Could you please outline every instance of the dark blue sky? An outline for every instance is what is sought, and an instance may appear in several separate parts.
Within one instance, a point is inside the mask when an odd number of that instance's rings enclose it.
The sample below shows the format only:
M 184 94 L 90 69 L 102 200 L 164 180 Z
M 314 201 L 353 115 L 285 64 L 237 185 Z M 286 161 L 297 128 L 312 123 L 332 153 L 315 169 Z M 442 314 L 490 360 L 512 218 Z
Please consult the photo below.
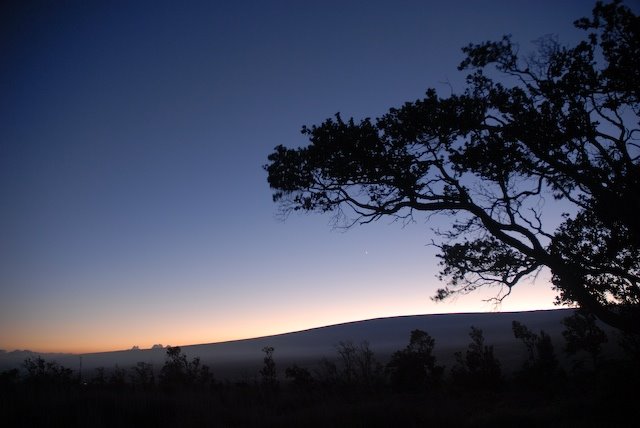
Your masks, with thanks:
M 581 34 L 570 23 L 590 13 L 591 3 L 583 1 L 329 1 L 321 2 L 265 1 L 213 2 L 115 1 L 19 2 L 2 6 L 0 50 L 0 184 L 0 348 L 76 351 L 110 349 L 157 343 L 185 344 L 260 335 L 370 317 L 420 313 L 490 310 L 481 293 L 437 306 L 428 299 L 438 287 L 429 227 L 421 221 L 403 228 L 384 221 L 344 233 L 332 231 L 327 216 L 296 216 L 279 223 L 262 166 L 275 144 L 305 145 L 300 127 L 320 122 L 339 111 L 346 117 L 379 116 L 391 107 L 420 97 L 429 86 L 443 95 L 463 89 L 464 74 L 457 72 L 462 46 L 511 33 L 525 51 L 538 36 L 552 33 L 569 43 Z M 516 292 L 502 309 L 550 308 L 553 294 L 543 279 Z

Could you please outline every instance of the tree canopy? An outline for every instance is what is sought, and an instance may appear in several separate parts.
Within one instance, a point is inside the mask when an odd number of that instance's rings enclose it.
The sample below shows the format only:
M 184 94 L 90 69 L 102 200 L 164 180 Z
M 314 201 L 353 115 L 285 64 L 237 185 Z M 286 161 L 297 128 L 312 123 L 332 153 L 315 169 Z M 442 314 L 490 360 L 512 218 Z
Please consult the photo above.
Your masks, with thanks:
M 449 230 L 440 231 L 441 278 L 449 281 L 434 297 L 442 300 L 455 293 L 466 293 L 490 284 L 502 286 L 495 299 L 503 299 L 521 279 L 548 267 L 560 302 L 578 305 L 606 323 L 631 333 L 640 333 L 640 146 L 638 141 L 640 104 L 640 19 L 621 2 L 597 3 L 590 18 L 578 19 L 573 25 L 585 31 L 585 38 L 574 46 L 563 46 L 552 37 L 540 38 L 534 52 L 523 56 L 511 38 L 467 45 L 459 69 L 468 71 L 465 91 L 444 97 L 429 88 L 423 98 L 392 109 L 378 119 L 346 120 L 339 115 L 302 130 L 310 144 L 301 148 L 276 147 L 265 167 L 274 198 L 283 211 L 331 212 L 346 225 L 364 224 L 389 216 L 410 220 L 419 213 L 456 214 Z M 562 219 L 542 208 L 552 200 L 563 209 Z

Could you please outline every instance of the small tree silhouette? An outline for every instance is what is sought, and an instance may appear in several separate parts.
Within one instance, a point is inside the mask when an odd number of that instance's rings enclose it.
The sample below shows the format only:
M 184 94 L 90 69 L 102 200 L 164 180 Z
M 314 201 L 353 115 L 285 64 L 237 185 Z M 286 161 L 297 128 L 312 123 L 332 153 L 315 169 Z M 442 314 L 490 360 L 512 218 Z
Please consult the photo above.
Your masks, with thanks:
M 179 388 L 192 387 L 202 388 L 213 384 L 213 377 L 208 366 L 202 365 L 199 358 L 195 356 L 190 362 L 179 346 L 173 347 L 168 346 L 166 353 L 166 361 L 161 370 L 160 377 L 160 383 L 165 389 L 173 390 Z
M 318 383 L 322 386 L 326 388 L 332 387 L 336 385 L 338 381 L 338 370 L 336 364 L 332 361 L 325 357 L 322 357 L 319 361 L 314 371 L 314 376 Z
M 263 361 L 264 364 L 262 368 L 259 372 L 261 376 L 261 381 L 262 385 L 268 388 L 275 388 L 277 385 L 277 380 L 276 365 L 273 357 L 274 347 L 270 346 L 265 346 L 262 350 L 265 354 Z
M 105 368 L 103 367 L 97 367 L 94 371 L 94 375 L 89 381 L 89 385 L 100 388 L 104 387 L 106 384 Z
M 486 346 L 484 343 L 483 331 L 472 326 L 469 335 L 472 340 L 464 356 L 461 352 L 455 352 L 456 364 L 452 369 L 452 375 L 454 382 L 469 386 L 484 388 L 494 388 L 501 383 L 501 372 L 500 363 L 495 357 L 493 351 L 493 346 Z
M 390 361 L 386 367 L 391 379 L 393 386 L 397 389 L 407 391 L 416 391 L 438 384 L 445 367 L 436 365 L 436 359 L 433 355 L 433 351 L 435 344 L 435 340 L 428 334 L 421 330 L 412 330 L 410 337 L 410 343 L 404 350 L 396 351 L 391 357 Z
M 358 347 L 351 341 L 340 341 L 336 348 L 342 367 L 339 377 L 343 384 L 347 386 L 355 386 L 372 387 L 382 376 L 382 367 L 376 360 L 374 354 L 367 341 L 363 341 Z
M 364 387 L 369 388 L 382 381 L 383 369 L 380 363 L 377 362 L 373 351 L 370 347 L 368 341 L 363 341 L 356 350 L 355 360 L 356 364 L 356 372 L 357 382 Z
M 39 356 L 35 359 L 28 358 L 24 361 L 23 366 L 26 372 L 25 382 L 39 387 L 50 386 L 57 386 L 70 385 L 73 381 L 73 371 L 70 369 L 60 365 L 54 361 L 47 361 Z
M 549 380 L 559 373 L 559 368 L 553 345 L 550 336 L 541 330 L 539 335 L 532 332 L 523 324 L 513 320 L 512 327 L 515 338 L 521 340 L 525 346 L 527 351 L 527 358 L 523 364 L 521 375 L 536 382 Z
M 205 388 L 214 386 L 215 382 L 214 376 L 209 367 L 209 366 L 202 364 L 200 358 L 195 357 L 188 363 L 187 370 L 187 374 L 188 384 L 194 386 L 198 388 Z
M 306 389 L 310 388 L 314 384 L 314 380 L 309 370 L 305 368 L 297 366 L 295 363 L 291 366 L 286 368 L 285 373 L 286 378 L 292 379 L 294 385 L 301 389 Z
M 356 348 L 352 341 L 340 341 L 336 348 L 342 367 L 342 369 L 339 374 L 340 378 L 345 384 L 350 385 L 355 384 L 356 374 Z
M 597 369 L 603 344 L 608 340 L 605 332 L 596 325 L 596 318 L 591 314 L 580 311 L 577 311 L 571 316 L 564 318 L 562 322 L 566 328 L 562 333 L 565 339 L 565 352 L 569 355 L 573 356 L 582 351 L 586 352 L 591 358 L 593 369 Z M 574 368 L 577 368 L 582 362 L 577 360 L 574 364 Z
M 116 390 L 121 391 L 127 387 L 126 379 L 127 375 L 127 369 L 121 368 L 116 364 L 115 368 L 111 373 L 109 377 L 108 382 L 109 387 Z
M 168 347 L 166 353 L 166 360 L 161 370 L 160 377 L 160 384 L 166 389 L 174 389 L 180 386 L 184 386 L 186 383 L 186 370 L 188 363 L 185 355 L 181 353 L 181 348 L 177 346 L 178 347 Z
M 148 390 L 152 389 L 155 385 L 155 378 L 152 364 L 143 362 L 139 362 L 132 368 L 132 372 L 130 374 L 131 381 L 134 387 L 139 388 L 143 390 Z

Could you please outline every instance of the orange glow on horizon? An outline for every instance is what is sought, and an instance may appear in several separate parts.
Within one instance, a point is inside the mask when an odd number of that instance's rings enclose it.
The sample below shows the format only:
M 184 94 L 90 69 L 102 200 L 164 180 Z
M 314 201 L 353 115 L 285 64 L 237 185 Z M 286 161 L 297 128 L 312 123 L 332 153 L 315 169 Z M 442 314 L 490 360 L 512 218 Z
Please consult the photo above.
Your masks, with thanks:
M 377 318 L 412 315 L 452 313 L 522 311 L 557 308 L 553 303 L 555 295 L 546 278 L 540 277 L 534 281 L 525 282 L 514 288 L 512 293 L 499 308 L 485 300 L 495 296 L 496 290 L 491 288 L 483 289 L 467 295 L 461 295 L 439 304 L 430 300 L 437 285 L 427 286 L 421 281 L 407 279 L 402 286 L 389 286 L 389 281 L 382 277 L 377 284 L 352 282 L 328 290 L 321 281 L 307 283 L 282 295 L 256 294 L 251 302 L 240 296 L 229 296 L 224 300 L 216 299 L 214 293 L 206 289 L 200 294 L 180 302 L 174 294 L 160 295 L 150 301 L 131 299 L 127 301 L 105 299 L 101 307 L 88 310 L 82 305 L 68 306 L 66 311 L 57 308 L 53 311 L 40 313 L 35 309 L 19 311 L 24 315 L 11 325 L 0 319 L 0 324 L 10 326 L 0 333 L 0 348 L 8 351 L 25 349 L 45 353 L 89 353 L 127 350 L 137 345 L 140 349 L 149 349 L 155 344 L 181 346 L 239 340 L 286 333 L 343 323 Z
M 483 305 L 476 296 L 462 296 L 450 304 L 430 304 L 428 312 L 424 310 L 424 305 L 414 305 L 399 313 L 394 305 L 388 305 L 389 301 L 374 305 L 367 301 L 357 306 L 343 307 L 328 314 L 325 308 L 318 308 L 270 317 L 267 323 L 259 316 L 241 321 L 227 322 L 224 329 L 209 327 L 216 324 L 213 318 L 210 323 L 184 323 L 171 326 L 164 324 L 143 331 L 129 330 L 127 335 L 119 329 L 109 333 L 105 328 L 98 332 L 76 331 L 73 336 L 47 333 L 43 334 L 35 334 L 25 331 L 3 337 L 2 341 L 7 351 L 18 349 L 46 353 L 70 353 L 79 354 L 128 350 L 135 346 L 146 350 L 156 344 L 182 346 L 222 342 L 247 339 L 280 334 L 345 323 L 377 318 L 430 314 L 481 312 L 504 312 L 549 309 L 559 308 L 549 301 L 545 303 L 539 302 L 533 307 L 531 300 L 527 306 L 518 303 L 506 304 L 498 310 L 490 305 Z

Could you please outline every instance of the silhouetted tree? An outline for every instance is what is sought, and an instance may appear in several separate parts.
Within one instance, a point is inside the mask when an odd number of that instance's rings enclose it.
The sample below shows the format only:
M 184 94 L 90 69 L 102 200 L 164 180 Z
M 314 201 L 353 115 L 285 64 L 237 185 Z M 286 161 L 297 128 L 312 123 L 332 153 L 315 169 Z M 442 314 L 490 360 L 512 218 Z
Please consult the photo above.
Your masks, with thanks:
M 340 341 L 336 348 L 342 368 L 339 374 L 341 380 L 348 385 L 355 383 L 356 375 L 356 348 L 352 341 Z
M 37 386 L 61 386 L 73 384 L 73 371 L 70 369 L 60 365 L 54 361 L 47 361 L 39 356 L 35 359 L 29 358 L 25 359 L 23 366 L 26 372 L 24 381 L 29 384 Z
M 182 354 L 180 347 L 176 346 L 177 347 L 168 347 L 166 351 L 166 360 L 161 370 L 159 379 L 162 386 L 167 389 L 173 389 L 179 386 L 182 386 L 186 384 L 186 368 L 188 363 L 186 355 Z
M 110 374 L 108 379 L 108 383 L 107 383 L 109 387 L 116 390 L 121 391 L 126 388 L 127 384 L 126 380 L 127 376 L 127 370 L 120 367 L 116 364 L 113 370 Z
M 421 330 L 416 329 L 411 332 L 409 345 L 404 349 L 393 353 L 389 362 L 386 368 L 390 376 L 391 382 L 396 389 L 407 391 L 418 391 L 430 386 L 436 385 L 439 382 L 444 370 L 444 367 L 436 365 L 436 359 L 433 353 L 435 341 L 429 334 Z
M 565 352 L 569 355 L 575 355 L 581 351 L 586 352 L 591 358 L 593 368 L 597 369 L 603 344 L 607 342 L 607 337 L 605 332 L 597 326 L 595 317 L 591 314 L 578 311 L 571 316 L 564 318 L 562 322 L 566 328 L 562 333 L 565 339 Z
M 452 369 L 452 375 L 454 382 L 464 385 L 485 388 L 494 388 L 501 383 L 501 372 L 500 363 L 493 353 L 493 346 L 488 346 L 484 344 L 484 338 L 482 330 L 472 326 L 469 334 L 471 341 L 464 356 L 461 352 L 455 352 L 456 363 Z
M 138 362 L 132 369 L 130 375 L 131 381 L 134 387 L 138 387 L 144 390 L 152 389 L 155 385 L 155 378 L 152 364 L 144 362 Z
M 294 211 L 334 212 L 336 221 L 343 225 L 364 224 L 389 216 L 409 222 L 417 212 L 458 214 L 451 230 L 440 232 L 446 240 L 440 247 L 441 277 L 449 280 L 448 286 L 439 290 L 435 299 L 444 299 L 455 293 L 465 293 L 486 285 L 502 285 L 495 299 L 503 299 L 520 280 L 544 267 L 550 269 L 559 302 L 574 302 L 608 324 L 628 332 L 640 334 L 640 160 L 637 139 L 640 104 L 640 19 L 618 1 L 608 4 L 596 3 L 592 18 L 580 18 L 574 24 L 589 34 L 574 47 L 563 47 L 550 36 L 537 41 L 537 52 L 525 57 L 507 35 L 501 41 L 467 45 L 460 70 L 469 70 L 465 92 L 441 98 L 430 88 L 423 99 L 395 108 L 376 120 L 343 120 L 339 114 L 317 126 L 301 128 L 311 143 L 305 147 L 289 149 L 281 145 L 267 158 L 268 181 L 284 215 Z M 560 200 L 566 212 L 559 227 L 543 218 L 542 205 L 552 198 Z
M 265 346 L 262 350 L 265 354 L 263 361 L 263 366 L 260 371 L 262 385 L 269 388 L 275 388 L 277 385 L 277 378 L 276 365 L 273 357 L 274 349 L 272 346 Z
M 525 377 L 542 382 L 559 374 L 559 368 L 553 345 L 550 336 L 541 330 L 539 334 L 536 334 L 531 331 L 523 324 L 517 321 L 512 321 L 512 327 L 515 338 L 521 340 L 525 346 L 527 353 L 527 358 L 523 364 L 522 373 Z
M 166 352 L 166 360 L 160 372 L 160 383 L 165 389 L 174 390 L 178 388 L 195 387 L 199 388 L 212 386 L 213 382 L 213 377 L 208 366 L 202 365 L 199 358 L 195 356 L 190 362 L 179 346 L 174 347 L 168 346 Z
M 97 367 L 94 371 L 94 375 L 89 381 L 89 385 L 96 387 L 104 387 L 105 384 L 106 386 L 105 368 L 103 367 Z
M 383 382 L 383 367 L 376 359 L 373 350 L 371 349 L 368 341 L 363 341 L 357 348 L 355 357 L 357 382 L 362 386 L 370 388 Z
M 340 380 L 347 386 L 353 386 L 357 385 L 366 387 L 370 387 L 379 382 L 382 375 L 382 367 L 375 359 L 373 351 L 371 350 L 367 341 L 362 342 L 359 346 L 355 345 L 352 341 L 341 341 L 336 347 L 342 369 L 338 374 Z
M 293 364 L 292 366 L 286 368 L 285 373 L 286 378 L 292 379 L 294 385 L 299 388 L 303 389 L 307 389 L 313 385 L 314 381 L 313 377 L 308 369 Z
M 213 373 L 208 365 L 201 364 L 200 358 L 197 357 L 193 358 L 188 367 L 187 372 L 191 384 L 199 388 L 209 388 L 215 386 L 215 381 Z
M 338 377 L 338 370 L 336 364 L 332 361 L 325 357 L 324 357 L 319 360 L 317 365 L 314 370 L 314 376 L 317 381 L 321 386 L 326 387 L 331 387 L 336 385 Z

